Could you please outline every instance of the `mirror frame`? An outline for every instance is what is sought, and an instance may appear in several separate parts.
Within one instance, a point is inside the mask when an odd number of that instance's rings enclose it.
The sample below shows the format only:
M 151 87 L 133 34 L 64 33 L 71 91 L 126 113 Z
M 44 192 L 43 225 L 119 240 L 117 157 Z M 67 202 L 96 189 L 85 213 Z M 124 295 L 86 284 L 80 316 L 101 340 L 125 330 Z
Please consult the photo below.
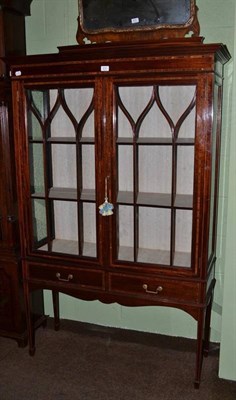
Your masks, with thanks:
M 162 24 L 131 27 L 117 28 L 106 27 L 99 29 L 89 30 L 84 27 L 84 13 L 83 0 L 78 0 L 79 6 L 78 28 L 76 37 L 78 44 L 83 44 L 87 41 L 100 43 L 104 42 L 131 41 L 153 41 L 162 39 L 183 37 L 187 35 L 194 36 L 199 36 L 200 32 L 200 28 L 197 16 L 197 11 L 196 0 L 189 0 L 190 8 L 190 18 L 186 23 L 177 25 L 171 24 Z

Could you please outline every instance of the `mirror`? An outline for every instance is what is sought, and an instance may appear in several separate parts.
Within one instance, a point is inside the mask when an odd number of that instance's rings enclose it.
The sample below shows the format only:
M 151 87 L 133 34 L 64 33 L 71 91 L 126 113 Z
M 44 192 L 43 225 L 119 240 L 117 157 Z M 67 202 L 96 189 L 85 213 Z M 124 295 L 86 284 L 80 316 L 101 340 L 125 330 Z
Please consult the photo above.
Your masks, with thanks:
M 196 15 L 196 9 L 195 0 L 79 0 L 79 26 L 77 36 L 78 42 L 82 44 L 85 37 L 99 42 L 104 41 L 142 39 L 150 39 L 185 36 L 191 30 L 196 37 L 199 33 L 199 26 Z

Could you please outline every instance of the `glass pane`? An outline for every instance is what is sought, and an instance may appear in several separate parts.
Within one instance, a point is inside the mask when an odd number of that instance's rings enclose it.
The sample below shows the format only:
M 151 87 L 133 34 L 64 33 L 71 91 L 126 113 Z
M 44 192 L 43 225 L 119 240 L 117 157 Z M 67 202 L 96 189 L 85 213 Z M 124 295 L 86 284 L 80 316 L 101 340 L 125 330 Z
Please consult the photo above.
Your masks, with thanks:
M 176 210 L 176 216 L 175 239 L 175 245 L 174 260 L 173 264 L 176 266 L 189 267 L 191 266 L 191 259 L 192 237 L 192 210 Z
M 149 263 L 169 265 L 170 263 L 170 251 L 171 213 L 169 209 L 165 209 L 148 207 L 139 207 L 139 237 L 138 260 L 140 262 L 145 262 Z
M 138 118 L 143 111 L 146 107 L 151 97 L 152 93 L 152 87 L 139 86 L 141 87 L 119 87 L 119 95 L 120 99 L 118 99 L 118 126 L 119 128 L 118 133 L 118 137 L 133 137 L 133 134 L 131 121 L 136 122 Z
M 0 241 L 4 240 L 3 239 L 3 235 L 2 220 L 2 214 L 0 209 Z
M 64 94 L 66 103 L 68 107 L 78 122 L 84 117 L 87 119 L 83 126 L 82 135 L 83 138 L 94 138 L 94 106 L 91 107 L 93 108 L 89 111 L 93 98 L 94 92 L 94 88 L 78 88 L 74 89 L 65 89 Z M 85 116 L 86 113 L 86 117 Z
M 178 137 L 180 139 L 194 139 L 195 137 L 195 127 L 196 111 L 196 107 L 194 107 L 188 115 L 181 125 L 179 130 Z
M 27 118 L 28 126 L 28 135 L 31 140 L 43 140 L 43 125 L 48 115 L 49 110 L 48 106 L 49 102 L 49 90 L 29 90 L 26 92 L 27 96 L 28 112 Z
M 194 167 L 194 147 L 192 146 L 178 146 L 177 153 L 177 176 L 176 193 L 179 194 L 187 194 L 192 195 L 193 193 Z
M 52 177 L 52 181 L 51 186 L 61 188 L 77 188 L 76 152 L 76 146 L 67 144 L 52 144 L 51 147 Z M 50 160 L 49 158 L 48 162 L 49 164 Z
M 47 103 L 49 92 L 50 91 L 44 90 L 46 91 L 33 90 L 28 92 L 29 93 L 31 93 L 32 99 L 32 103 L 34 110 L 36 110 L 39 115 L 41 118 L 41 120 L 44 120 L 47 116 L 47 108 L 45 107 Z
M 36 199 L 32 199 L 32 214 L 33 232 L 34 248 L 39 248 L 47 239 L 47 232 L 46 211 L 46 204 L 44 200 Z
M 170 127 L 166 118 L 161 111 L 158 106 L 155 102 L 151 109 L 148 112 L 141 125 L 139 135 L 140 138 L 167 138 L 172 139 L 172 135 Z
M 133 191 L 133 147 L 131 146 L 127 146 L 122 145 L 118 146 L 118 185 L 119 191 L 124 192 L 128 192 Z
M 52 223 L 51 227 L 51 241 L 49 241 L 48 245 L 42 246 L 39 250 L 56 252 L 74 255 L 78 255 L 78 229 L 77 206 L 76 202 L 58 201 L 52 201 L 51 222 Z
M 95 257 L 97 256 L 97 249 L 96 242 L 97 244 L 96 235 L 96 205 L 91 203 L 83 203 L 83 227 L 84 229 L 83 234 L 83 238 L 84 240 L 82 246 L 82 255 L 86 256 Z
M 65 137 L 70 138 L 75 138 L 76 136 L 75 127 L 74 127 L 72 122 L 68 115 L 61 105 L 60 105 L 55 115 L 52 120 L 50 127 L 50 137 L 55 138 Z
M 0 240 L 1 241 L 3 241 L 4 234 L 3 221 L 3 216 L 5 213 L 4 207 L 5 201 L 3 194 L 4 192 L 4 183 L 3 179 L 4 178 L 0 179 Z M 0 136 L 0 175 L 2 178 L 3 174 L 3 152 L 2 143 L 2 139 Z M 0 109 L 2 113 L 2 108 L 0 108 Z M 0 247 L 2 243 L 0 242 L 0 243 Z
M 81 160 L 82 164 L 82 188 L 85 189 L 95 190 L 95 149 L 94 145 L 82 145 L 82 156 Z
M 84 123 L 82 133 L 81 137 L 83 139 L 81 140 L 90 138 L 94 140 L 95 140 L 95 136 L 94 121 L 94 110 L 88 117 L 86 120 L 85 125 Z
M 78 134 L 80 138 L 89 138 L 94 140 L 94 111 L 93 98 L 94 88 L 78 88 L 76 89 L 70 89 L 50 90 L 50 108 L 52 113 L 53 119 L 52 119 L 50 136 L 53 138 L 66 138 L 75 139 Z
M 35 140 L 42 140 L 43 135 L 42 134 L 42 128 L 39 121 L 34 114 L 30 111 L 29 113 L 28 111 L 28 134 L 30 139 Z
M 134 222 L 133 218 L 134 214 L 134 210 L 133 207 L 120 205 L 118 206 L 116 216 L 117 214 L 118 229 L 119 233 L 118 234 L 118 244 L 119 242 L 118 251 L 118 259 L 130 261 L 134 261 Z
M 117 123 L 118 127 L 118 138 L 133 137 L 133 134 L 140 138 L 172 138 L 171 129 L 166 117 L 160 107 L 158 98 L 159 94 L 159 87 L 155 85 L 153 86 L 127 87 L 120 87 L 119 92 L 120 98 L 117 99 L 118 105 Z
M 139 163 L 138 167 L 139 175 L 139 192 L 158 193 L 171 193 L 172 173 L 172 150 L 171 146 L 153 146 L 139 146 Z
M 159 91 L 160 98 L 162 105 L 175 125 L 178 121 L 181 116 L 186 110 L 189 106 L 194 97 L 195 91 L 195 86 L 187 86 L 183 85 L 171 86 L 172 85 L 166 86 L 162 85 L 164 86 L 160 86 Z
M 44 178 L 44 164 L 43 149 L 43 145 L 39 143 L 30 143 L 29 146 L 30 171 L 30 177 L 31 193 L 37 195 L 45 195 Z

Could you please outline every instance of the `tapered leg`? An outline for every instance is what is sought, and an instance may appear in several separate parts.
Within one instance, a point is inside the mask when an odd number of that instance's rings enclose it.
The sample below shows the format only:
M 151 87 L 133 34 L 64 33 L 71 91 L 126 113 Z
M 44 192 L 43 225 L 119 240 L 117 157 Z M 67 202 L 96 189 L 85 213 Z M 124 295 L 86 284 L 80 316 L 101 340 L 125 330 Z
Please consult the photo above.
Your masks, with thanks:
M 52 293 L 53 304 L 54 318 L 54 328 L 55 330 L 59 330 L 60 328 L 60 324 L 59 307 L 59 292 L 53 290 Z
M 212 282 L 212 290 L 209 302 L 207 306 L 206 312 L 205 323 L 204 342 L 204 346 L 203 353 L 205 357 L 207 357 L 209 353 L 210 337 L 210 325 L 212 308 L 213 298 L 215 282 L 215 278 Z
M 34 329 L 32 316 L 31 309 L 30 293 L 28 284 L 27 279 L 24 279 L 24 291 L 25 305 L 25 309 L 27 328 L 28 337 L 29 347 L 29 353 L 32 357 L 35 353 L 35 333 Z
M 213 299 L 213 295 L 212 295 L 209 303 L 206 310 L 205 330 L 204 337 L 204 345 L 203 354 L 206 358 L 207 357 L 209 353 L 210 337 L 210 326 L 211 314 Z
M 22 337 L 24 338 L 16 339 L 18 346 L 18 347 L 22 348 L 26 347 L 28 342 L 27 337 Z
M 195 378 L 194 385 L 196 389 L 198 389 L 200 385 L 201 374 L 203 357 L 203 346 L 204 328 L 205 310 L 203 309 L 199 311 L 198 323 L 197 328 L 197 344 L 196 361 L 196 365 Z

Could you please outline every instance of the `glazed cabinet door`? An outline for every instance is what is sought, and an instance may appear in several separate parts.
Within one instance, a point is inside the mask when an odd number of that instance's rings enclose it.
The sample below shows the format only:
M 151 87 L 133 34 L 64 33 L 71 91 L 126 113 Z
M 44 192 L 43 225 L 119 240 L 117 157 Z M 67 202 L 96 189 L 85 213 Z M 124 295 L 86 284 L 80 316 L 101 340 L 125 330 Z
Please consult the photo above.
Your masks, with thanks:
M 4 145 L 6 145 L 7 136 L 9 132 L 8 127 L 7 109 L 2 100 L 2 104 L 0 107 L 0 177 L 1 175 L 0 184 L 0 250 L 5 249 L 11 245 L 9 238 L 7 221 L 8 211 L 8 201 L 7 196 L 6 189 L 7 185 L 10 192 L 10 188 L 11 182 L 6 182 L 6 172 L 7 168 L 6 163 L 8 148 Z M 9 181 L 12 178 L 8 177 Z
M 194 147 L 201 142 L 201 136 L 197 134 L 197 97 L 198 87 L 197 80 L 182 80 L 178 78 L 171 80 L 155 80 L 143 82 L 121 81 L 113 82 L 113 157 L 112 161 L 114 210 L 111 264 L 115 266 L 129 265 L 131 268 L 145 265 L 149 268 L 163 268 L 167 271 L 180 270 L 184 273 L 190 273 L 198 267 L 194 262 L 196 255 L 196 231 L 199 227 L 199 217 L 196 198 L 200 195 L 200 183 L 195 179 L 199 165 L 199 160 Z
M 11 158 L 11 143 L 9 138 L 10 134 L 9 129 L 8 112 L 8 108 L 5 103 L 5 99 L 2 99 L 2 103 L 0 107 L 0 177 L 1 175 L 0 184 L 0 250 L 8 252 L 16 246 L 15 237 L 15 233 L 16 227 L 13 225 L 16 220 L 16 216 L 15 211 L 13 211 L 15 202 L 14 187 L 12 175 L 14 170 L 11 165 L 13 162 Z
M 3 225 L 4 221 L 3 216 L 5 215 L 4 204 L 4 200 L 3 196 L 4 190 L 4 183 L 3 179 L 1 179 L 0 182 L 0 248 L 3 246 L 4 242 L 4 227 Z M 3 153 L 1 135 L 0 137 L 0 171 L 1 177 L 3 177 Z
M 0 250 L 2 249 L 5 255 L 16 254 L 19 247 L 18 243 L 19 239 L 18 234 L 17 199 L 16 195 L 15 172 L 15 168 L 13 152 L 13 137 L 11 123 L 11 109 L 9 105 L 11 98 L 2 98 L 2 103 L 0 107 L 0 185 Z M 7 90 L 6 86 L 4 90 Z
M 20 190 L 26 199 L 23 211 L 24 228 L 28 236 L 26 254 L 49 255 L 71 257 L 90 258 L 95 260 L 99 259 L 97 216 L 97 188 L 96 181 L 99 176 L 99 167 L 96 167 L 97 157 L 97 147 L 99 127 L 96 127 L 95 118 L 99 95 L 95 96 L 96 91 L 94 82 L 84 82 L 80 84 L 70 86 L 66 85 L 43 87 L 28 86 L 23 88 L 22 95 L 24 99 L 25 131 L 22 140 L 22 130 L 18 132 L 21 143 L 21 148 L 25 150 L 23 157 L 24 170 L 19 179 Z M 18 165 L 22 165 L 21 159 Z

